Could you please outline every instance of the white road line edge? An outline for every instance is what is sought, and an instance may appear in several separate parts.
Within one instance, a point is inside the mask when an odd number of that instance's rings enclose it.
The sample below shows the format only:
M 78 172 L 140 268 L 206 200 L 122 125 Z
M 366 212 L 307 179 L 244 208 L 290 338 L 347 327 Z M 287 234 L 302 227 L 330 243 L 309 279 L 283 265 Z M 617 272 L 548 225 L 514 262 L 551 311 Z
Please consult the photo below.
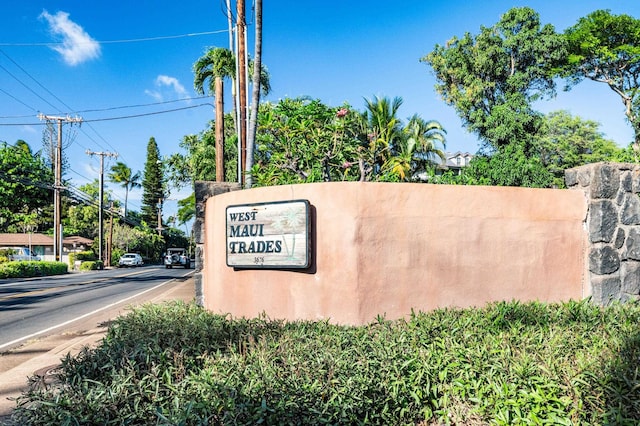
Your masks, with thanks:
M 28 335 L 0 345 L 0 350 L 5 347 L 10 346 L 25 340 L 35 337 L 53 330 L 57 328 L 65 326 L 82 319 L 122 303 L 165 285 L 175 280 L 175 278 L 167 281 L 123 299 L 119 301 L 115 302 L 93 311 L 82 315 L 75 318 Z M 183 276 L 189 275 L 187 273 Z

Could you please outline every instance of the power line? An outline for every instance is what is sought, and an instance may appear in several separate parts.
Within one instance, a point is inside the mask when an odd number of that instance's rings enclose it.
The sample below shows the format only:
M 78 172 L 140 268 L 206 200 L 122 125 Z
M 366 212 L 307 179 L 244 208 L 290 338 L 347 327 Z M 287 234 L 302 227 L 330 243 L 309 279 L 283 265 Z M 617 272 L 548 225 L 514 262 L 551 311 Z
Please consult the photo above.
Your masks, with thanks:
M 200 32 L 166 36 L 158 36 L 142 38 L 117 40 L 94 41 L 90 43 L 109 44 L 114 44 L 131 43 L 153 41 L 202 36 L 222 33 L 226 33 L 228 30 L 216 30 L 214 31 Z M 27 47 L 42 46 L 46 47 L 57 46 L 64 44 L 64 42 L 42 42 L 38 43 L 0 43 L 0 46 L 23 47 Z
M 136 108 L 141 107 L 161 105 L 180 102 L 212 98 L 212 95 L 203 95 L 205 96 L 189 97 L 172 100 L 142 104 L 137 104 L 120 106 L 110 107 L 99 109 L 93 109 L 77 111 L 71 112 L 74 114 L 94 112 L 101 112 L 114 110 L 121 109 Z
M 34 82 L 46 92 L 63 105 L 69 108 L 65 103 L 42 84 L 37 80 L 28 72 L 13 59 L 7 54 L 4 50 L 0 49 L 0 53 L 1 53 Z
M 72 108 L 36 79 L 5 52 L 0 48 L 0 52 L 19 69 L 41 88 L 61 104 L 71 110 Z M 0 67 L 22 85 L 53 108 L 58 109 L 46 100 L 5 68 L 0 65 Z M 83 129 L 79 130 L 98 145 L 102 147 L 102 145 L 89 136 Z M 15 100 L 36 111 L 35 108 L 30 107 L 20 100 L 6 93 Z M 69 134 L 65 144 L 68 147 L 72 142 Z M 107 145 L 111 146 L 107 141 L 102 138 Z M 95 129 L 91 129 L 96 133 Z M 87 148 L 83 146 L 83 148 Z
M 34 111 L 38 111 L 37 110 L 9 93 L 6 91 L 0 88 L 0 91 L 17 102 L 21 104 Z M 15 118 L 19 118 L 26 117 L 28 116 L 22 116 L 18 117 L 12 117 Z
M 19 83 L 29 91 L 44 102 L 53 108 L 55 111 L 56 107 L 37 93 L 23 82 L 17 77 L 4 67 L 4 66 L 0 65 L 0 69 L 4 70 L 4 71 L 12 77 Z
M 206 106 L 214 107 L 214 105 L 210 103 L 200 103 L 202 104 L 193 105 L 184 107 L 146 113 L 137 114 L 122 116 L 111 117 L 91 119 L 83 119 L 83 123 L 87 123 L 118 120 L 125 119 L 137 118 L 147 116 L 156 115 L 174 112 Z M 0 126 L 33 126 L 44 125 L 43 123 L 0 123 Z
M 115 117 L 96 119 L 89 119 L 85 122 L 92 122 L 107 121 L 125 119 L 135 118 L 154 115 L 162 114 L 167 113 L 196 108 L 204 106 L 213 106 L 213 104 L 207 103 L 203 103 L 201 104 L 195 105 L 178 108 L 167 110 L 145 113 L 131 115 L 125 116 Z

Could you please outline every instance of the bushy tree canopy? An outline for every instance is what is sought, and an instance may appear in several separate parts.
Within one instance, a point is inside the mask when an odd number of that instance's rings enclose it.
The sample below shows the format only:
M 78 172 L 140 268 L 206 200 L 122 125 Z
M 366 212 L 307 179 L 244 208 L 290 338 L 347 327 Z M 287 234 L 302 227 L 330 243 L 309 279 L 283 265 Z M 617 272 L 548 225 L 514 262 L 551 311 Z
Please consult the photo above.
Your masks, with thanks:
M 454 37 L 444 45 L 436 45 L 433 51 L 421 60 L 431 66 L 438 82 L 436 88 L 447 104 L 453 106 L 467 128 L 478 135 L 481 140 L 497 148 L 516 142 L 526 141 L 536 132 L 540 124 L 540 115 L 532 109 L 531 102 L 553 93 L 555 88 L 552 70 L 556 68 L 565 55 L 564 39 L 556 33 L 552 25 L 541 25 L 538 13 L 529 7 L 512 8 L 503 15 L 498 23 L 491 27 L 481 27 L 479 35 L 474 36 L 467 32 L 462 38 Z
M 573 26 L 566 30 L 565 34 L 569 51 L 568 60 L 563 69 L 561 74 L 569 79 L 570 84 L 574 84 L 586 78 L 590 80 L 606 84 L 620 97 L 625 107 L 625 114 L 634 129 L 636 147 L 640 147 L 640 20 L 627 15 L 613 15 L 607 10 L 598 10 L 582 18 Z
M 49 207 L 52 203 L 53 197 L 52 193 L 53 177 L 52 170 L 46 166 L 44 160 L 39 153 L 33 154 L 27 142 L 19 141 L 14 146 L 4 142 L 0 143 L 0 231 L 9 232 L 23 232 L 22 226 L 26 224 L 33 225 L 40 223 L 42 216 L 38 214 L 39 210 Z

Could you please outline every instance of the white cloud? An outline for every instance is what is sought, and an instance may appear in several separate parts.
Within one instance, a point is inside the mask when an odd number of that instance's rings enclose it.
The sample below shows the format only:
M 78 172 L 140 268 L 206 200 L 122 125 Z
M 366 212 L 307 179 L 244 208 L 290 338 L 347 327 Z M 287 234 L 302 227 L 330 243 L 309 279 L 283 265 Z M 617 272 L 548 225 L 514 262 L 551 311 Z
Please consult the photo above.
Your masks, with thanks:
M 69 65 L 74 66 L 86 61 L 100 57 L 100 44 L 95 40 L 79 25 L 69 19 L 69 13 L 58 11 L 55 15 L 51 15 L 46 10 L 39 16 L 48 22 L 50 31 L 55 35 L 62 37 L 62 45 L 57 45 L 51 48 L 61 54 L 65 62 Z
M 162 102 L 163 101 L 163 97 L 161 93 L 157 91 L 145 90 L 145 94 L 146 94 L 154 99 L 158 102 Z
M 163 102 L 165 99 L 165 94 L 167 98 L 172 98 L 175 93 L 179 98 L 188 97 L 187 91 L 177 78 L 164 75 L 159 75 L 155 80 L 155 85 L 158 90 L 145 90 L 145 94 L 146 94 L 154 99 L 158 102 Z M 167 93 L 166 87 L 173 92 L 171 94 Z
M 159 75 L 156 79 L 156 86 L 168 86 L 172 88 L 180 97 L 185 97 L 187 94 L 187 92 L 182 84 L 176 78 L 164 75 Z

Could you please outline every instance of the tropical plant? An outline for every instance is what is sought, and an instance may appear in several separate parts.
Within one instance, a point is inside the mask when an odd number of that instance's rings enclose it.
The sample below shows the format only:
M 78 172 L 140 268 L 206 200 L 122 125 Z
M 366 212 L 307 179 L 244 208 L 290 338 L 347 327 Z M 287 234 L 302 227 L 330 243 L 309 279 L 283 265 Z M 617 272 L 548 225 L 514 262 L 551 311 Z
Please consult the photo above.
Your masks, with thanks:
M 551 187 L 553 182 L 553 175 L 543 164 L 540 158 L 530 152 L 531 147 L 524 142 L 519 143 L 515 142 L 498 148 L 489 152 L 482 151 L 472 159 L 468 167 L 464 168 L 462 172 L 463 176 L 462 180 L 469 184 L 497 186 L 511 186 L 544 188 Z
M 138 188 L 142 187 L 140 182 L 141 178 L 140 171 L 133 174 L 131 169 L 124 162 L 118 162 L 111 167 L 108 177 L 112 182 L 120 184 L 125 190 L 124 215 L 125 219 L 127 216 L 128 195 L 130 189 Z
M 93 181 L 83 185 L 78 188 L 84 196 L 82 202 L 68 207 L 66 217 L 62 219 L 65 231 L 72 235 L 79 235 L 88 238 L 93 239 L 98 236 L 98 223 L 99 217 L 98 210 L 99 206 L 100 188 L 98 179 L 94 179 Z M 103 204 L 107 206 L 110 196 L 110 191 L 106 191 L 103 195 Z
M 425 173 L 446 161 L 446 157 L 443 150 L 446 146 L 444 133 L 446 132 L 440 123 L 434 120 L 426 121 L 416 114 L 410 118 L 408 123 L 402 130 L 402 137 L 399 142 L 395 154 L 387 163 L 391 169 L 391 173 L 399 178 L 400 181 L 413 180 L 420 173 Z
M 214 180 L 216 176 L 218 154 L 215 149 L 215 131 L 210 128 L 197 135 L 185 135 L 179 145 L 186 153 L 174 153 L 164 159 L 167 170 L 167 180 L 176 188 L 193 187 L 193 182 L 197 180 Z M 237 137 L 228 113 L 225 122 L 224 154 L 223 158 L 225 175 L 224 180 L 230 182 L 237 180 Z M 216 125 L 212 121 L 211 126 Z
M 195 198 L 195 194 L 192 194 L 188 197 L 178 201 L 178 208 L 177 217 L 179 224 L 185 224 L 194 218 L 196 213 Z
M 328 321 L 283 321 L 214 314 L 191 302 L 149 303 L 111 320 L 106 336 L 94 347 L 84 346 L 77 355 L 66 354 L 47 386 L 42 386 L 42 377 L 32 376 L 29 388 L 18 398 L 12 424 L 30 425 L 73 424 L 253 425 L 257 424 L 352 425 L 637 425 L 640 421 L 640 381 L 638 369 L 640 307 L 636 302 L 602 307 L 585 300 L 558 304 L 498 302 L 476 309 L 445 308 L 427 312 L 413 312 L 404 319 L 392 321 L 380 317 L 363 326 L 336 325 Z
M 205 83 L 209 81 L 208 92 L 215 93 L 216 99 L 216 151 L 222 152 L 227 148 L 224 141 L 225 135 L 224 103 L 223 98 L 224 79 L 228 78 L 232 79 L 233 117 L 234 126 L 237 130 L 236 97 L 234 81 L 236 77 L 236 58 L 231 50 L 223 48 L 211 48 L 202 57 L 197 60 L 193 67 L 194 75 L 194 87 L 197 93 L 206 94 Z M 260 57 L 259 72 L 258 76 L 254 75 L 254 81 L 258 82 L 258 86 L 263 94 L 268 94 L 271 90 L 269 74 Z M 218 161 L 216 165 L 217 179 L 225 179 L 225 164 L 221 156 L 217 156 Z M 255 61 L 249 60 L 249 72 L 253 73 Z M 259 91 L 257 100 L 254 92 L 254 104 L 256 109 L 259 102 Z
M 373 167 L 374 174 L 379 174 L 384 164 L 392 157 L 394 152 L 398 149 L 397 145 L 402 137 L 402 128 L 400 119 L 397 116 L 397 112 L 403 101 L 401 97 L 395 97 L 392 101 L 385 97 L 381 98 L 376 96 L 371 100 L 365 98 L 366 106 L 365 116 L 368 124 L 369 132 L 369 158 L 372 162 L 371 167 Z
M 276 104 L 266 103 L 262 105 L 259 117 L 259 130 L 256 154 L 256 163 L 252 170 L 255 185 L 260 186 L 279 184 L 348 180 L 356 179 L 356 173 L 350 173 L 358 168 L 358 152 L 365 139 L 365 128 L 362 122 L 362 116 L 347 105 L 336 108 L 329 107 L 316 100 L 304 98 L 291 99 L 287 98 Z

